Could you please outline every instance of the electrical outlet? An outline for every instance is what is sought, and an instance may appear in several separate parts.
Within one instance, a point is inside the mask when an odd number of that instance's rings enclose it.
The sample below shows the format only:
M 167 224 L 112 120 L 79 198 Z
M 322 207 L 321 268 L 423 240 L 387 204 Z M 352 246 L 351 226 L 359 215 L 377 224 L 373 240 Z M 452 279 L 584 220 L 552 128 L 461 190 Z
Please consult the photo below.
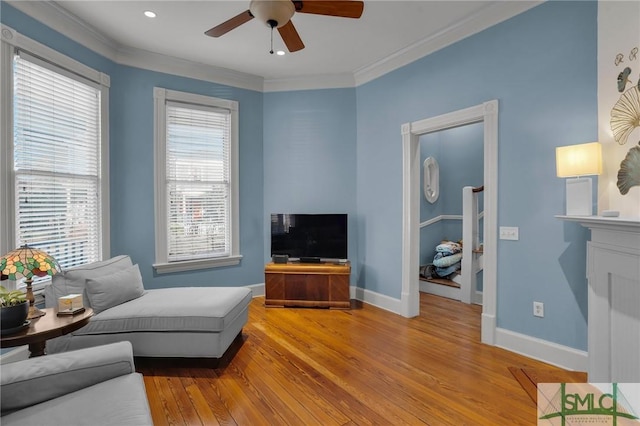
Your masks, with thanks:
M 537 317 L 544 317 L 544 304 L 541 302 L 535 302 L 534 300 L 533 305 L 533 315 Z
M 505 227 L 501 226 L 499 229 L 499 238 L 502 240 L 519 240 L 519 228 L 517 227 Z

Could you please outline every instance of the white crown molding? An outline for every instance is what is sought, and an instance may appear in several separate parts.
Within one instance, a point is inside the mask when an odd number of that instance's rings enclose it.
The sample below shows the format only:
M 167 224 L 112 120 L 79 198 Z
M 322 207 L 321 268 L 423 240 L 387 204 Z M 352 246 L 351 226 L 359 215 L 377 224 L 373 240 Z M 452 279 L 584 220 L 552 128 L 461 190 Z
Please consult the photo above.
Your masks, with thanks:
M 119 64 L 153 71 L 186 77 L 239 88 L 257 91 L 263 91 L 263 78 L 258 76 L 228 69 L 199 63 L 178 58 L 133 48 L 125 47 L 118 50 L 115 61 Z
M 115 61 L 118 47 L 117 43 L 96 30 L 75 16 L 63 9 L 54 2 L 48 1 L 34 1 L 2 0 L 10 5 L 56 31 L 81 44 L 95 52 L 109 59 Z
M 379 61 L 354 71 L 355 85 L 359 86 L 426 56 L 454 43 L 517 15 L 542 3 L 536 0 L 537 1 L 498 1 L 488 7 L 484 8 L 473 15 L 429 37 L 419 41 Z
M 344 73 L 344 74 L 322 75 L 308 76 L 292 78 L 272 79 L 265 79 L 263 89 L 264 92 L 293 91 L 298 90 L 332 89 L 343 88 L 355 88 L 355 82 L 354 75 L 350 73 Z
M 7 3 L 49 27 L 93 51 L 119 64 L 201 80 L 250 90 L 263 91 L 263 77 L 190 61 L 120 45 L 59 6 L 55 2 L 6 0 Z
M 17 9 L 93 51 L 120 64 L 252 90 L 267 92 L 357 87 L 476 33 L 543 3 L 543 1 L 498 1 L 466 19 L 432 36 L 417 42 L 381 60 L 350 73 L 334 75 L 311 76 L 277 79 L 264 79 L 259 76 L 167 56 L 124 46 L 107 37 L 72 14 L 64 10 L 54 2 L 46 1 L 33 1 L 3 0 Z

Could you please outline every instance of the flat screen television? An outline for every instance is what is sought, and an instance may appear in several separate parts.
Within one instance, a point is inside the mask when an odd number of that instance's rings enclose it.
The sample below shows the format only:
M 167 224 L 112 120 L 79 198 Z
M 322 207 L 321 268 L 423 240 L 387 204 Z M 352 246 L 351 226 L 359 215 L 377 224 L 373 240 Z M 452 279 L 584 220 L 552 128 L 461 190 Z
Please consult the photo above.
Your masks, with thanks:
M 288 255 L 291 260 L 298 258 L 304 262 L 314 262 L 344 260 L 348 259 L 347 214 L 271 214 L 271 255 Z

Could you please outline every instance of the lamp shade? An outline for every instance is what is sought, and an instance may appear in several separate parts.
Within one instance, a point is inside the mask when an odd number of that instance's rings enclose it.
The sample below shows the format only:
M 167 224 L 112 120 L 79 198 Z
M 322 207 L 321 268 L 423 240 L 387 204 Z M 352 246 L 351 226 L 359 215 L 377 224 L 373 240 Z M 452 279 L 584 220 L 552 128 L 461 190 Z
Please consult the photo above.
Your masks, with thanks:
M 559 147 L 556 148 L 556 168 L 558 177 L 572 177 L 592 175 L 598 175 L 602 173 L 602 153 L 601 144 L 597 142 Z
M 0 258 L 0 279 L 5 280 L 5 279 L 16 280 L 23 277 L 29 280 L 36 276 L 40 277 L 51 276 L 59 272 L 60 268 L 57 261 L 45 252 L 28 246 L 24 245 L 19 248 L 12 251 L 6 254 Z
M 279 28 L 287 24 L 295 12 L 295 7 L 293 2 L 289 0 L 252 0 L 249 7 L 250 13 L 260 21 L 271 27 L 275 26 Z

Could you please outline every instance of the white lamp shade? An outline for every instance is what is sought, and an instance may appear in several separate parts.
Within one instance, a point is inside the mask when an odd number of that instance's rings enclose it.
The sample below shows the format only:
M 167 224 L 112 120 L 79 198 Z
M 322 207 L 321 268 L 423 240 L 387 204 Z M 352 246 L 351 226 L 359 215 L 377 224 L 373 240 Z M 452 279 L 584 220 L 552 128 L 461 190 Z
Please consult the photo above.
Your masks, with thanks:
M 597 142 L 567 146 L 556 147 L 556 165 L 558 177 L 574 177 L 592 175 L 598 175 L 602 173 L 602 153 L 601 144 Z
M 269 26 L 269 21 L 275 21 L 277 28 L 281 27 L 287 23 L 295 13 L 295 6 L 291 0 L 251 0 L 249 9 L 252 15 L 260 21 Z

